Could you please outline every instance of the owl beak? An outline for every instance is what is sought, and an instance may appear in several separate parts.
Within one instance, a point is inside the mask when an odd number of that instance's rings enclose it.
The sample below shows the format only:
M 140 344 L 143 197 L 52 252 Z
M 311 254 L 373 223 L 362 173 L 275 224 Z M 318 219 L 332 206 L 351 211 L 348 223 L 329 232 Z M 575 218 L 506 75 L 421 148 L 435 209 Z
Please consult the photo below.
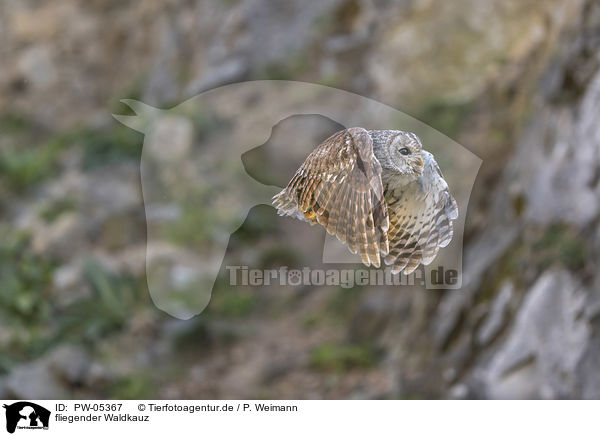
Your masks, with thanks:
M 422 158 L 419 158 L 418 163 L 419 166 L 422 170 L 424 166 L 424 162 Z

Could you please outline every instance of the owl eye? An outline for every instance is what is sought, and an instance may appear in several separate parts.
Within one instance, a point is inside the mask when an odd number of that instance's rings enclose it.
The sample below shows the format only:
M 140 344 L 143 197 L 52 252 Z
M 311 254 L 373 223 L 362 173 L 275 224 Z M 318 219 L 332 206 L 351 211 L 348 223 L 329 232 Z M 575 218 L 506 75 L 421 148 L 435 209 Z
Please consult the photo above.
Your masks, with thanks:
M 410 150 L 408 148 L 404 147 L 399 149 L 400 154 L 404 155 L 408 155 L 411 154 Z

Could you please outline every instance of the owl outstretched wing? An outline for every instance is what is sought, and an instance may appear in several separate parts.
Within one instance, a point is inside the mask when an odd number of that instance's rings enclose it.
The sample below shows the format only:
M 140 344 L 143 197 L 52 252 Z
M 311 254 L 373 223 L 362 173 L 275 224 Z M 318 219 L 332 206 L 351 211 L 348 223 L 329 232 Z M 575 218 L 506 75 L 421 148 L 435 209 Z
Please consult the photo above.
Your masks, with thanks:
M 351 252 L 360 254 L 362 261 L 365 265 L 380 266 L 380 252 L 387 254 L 389 250 L 387 234 L 389 221 L 381 176 L 382 169 L 380 164 L 373 154 L 373 145 L 371 137 L 365 129 L 356 127 L 347 129 L 336 133 L 327 139 L 312 152 L 295 174 L 285 189 L 275 196 L 273 202 L 280 215 L 290 215 L 314 224 L 321 224 L 329 233 L 348 245 Z
M 388 207 L 390 222 L 388 234 L 390 248 L 384 260 L 387 265 L 393 265 L 392 271 L 396 273 L 402 271 L 406 274 L 410 274 L 422 263 L 426 265 L 432 262 L 441 247 L 447 246 L 451 241 L 453 234 L 453 228 L 452 221 L 458 217 L 458 210 L 456 202 L 451 195 L 437 163 L 430 152 L 422 151 L 424 163 L 423 174 L 419 179 L 401 188 L 386 190 L 385 195 Z

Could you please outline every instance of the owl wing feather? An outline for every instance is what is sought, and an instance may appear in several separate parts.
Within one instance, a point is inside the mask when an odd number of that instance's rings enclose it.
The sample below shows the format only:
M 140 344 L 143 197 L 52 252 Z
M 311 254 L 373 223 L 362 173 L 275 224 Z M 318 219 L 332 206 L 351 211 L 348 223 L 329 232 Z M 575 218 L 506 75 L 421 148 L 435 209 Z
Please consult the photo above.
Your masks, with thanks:
M 389 220 L 381 177 L 382 167 L 373 154 L 373 145 L 371 137 L 365 129 L 356 127 L 344 130 L 336 133 L 327 139 L 312 152 L 295 174 L 285 189 L 275 196 L 273 202 L 280 215 L 290 215 L 324 227 L 330 235 L 334 235 L 341 241 L 347 244 L 351 252 L 360 254 L 362 261 L 365 265 L 380 266 L 380 253 L 387 254 L 389 250 L 388 236 Z
M 419 179 L 401 188 L 386 190 L 385 195 L 388 207 L 390 223 L 388 234 L 390 249 L 384 260 L 387 265 L 393 265 L 392 272 L 397 273 L 402 271 L 406 274 L 410 274 L 422 263 L 426 265 L 431 263 L 441 247 L 447 246 L 453 237 L 453 228 L 452 221 L 458 217 L 458 210 L 456 202 L 451 195 L 447 184 L 443 177 L 438 165 L 430 153 L 423 151 L 424 165 L 423 174 Z

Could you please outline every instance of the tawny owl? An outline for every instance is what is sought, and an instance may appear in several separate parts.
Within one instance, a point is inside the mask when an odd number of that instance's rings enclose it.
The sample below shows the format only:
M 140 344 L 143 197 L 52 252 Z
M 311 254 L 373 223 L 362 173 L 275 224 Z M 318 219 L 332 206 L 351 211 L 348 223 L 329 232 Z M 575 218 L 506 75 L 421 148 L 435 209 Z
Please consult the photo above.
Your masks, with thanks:
M 380 267 L 380 252 L 387 265 L 393 265 L 392 272 L 410 274 L 422 263 L 426 265 L 432 262 L 440 248 L 448 245 L 453 235 L 452 221 L 458 217 L 458 209 L 433 155 L 423 149 L 420 139 L 413 133 L 396 130 L 371 130 L 355 127 L 335 133 L 312 151 L 285 188 L 272 199 L 280 215 L 289 215 L 313 224 L 319 223 L 330 233 L 346 244 L 352 253 L 359 253 L 364 265 Z

